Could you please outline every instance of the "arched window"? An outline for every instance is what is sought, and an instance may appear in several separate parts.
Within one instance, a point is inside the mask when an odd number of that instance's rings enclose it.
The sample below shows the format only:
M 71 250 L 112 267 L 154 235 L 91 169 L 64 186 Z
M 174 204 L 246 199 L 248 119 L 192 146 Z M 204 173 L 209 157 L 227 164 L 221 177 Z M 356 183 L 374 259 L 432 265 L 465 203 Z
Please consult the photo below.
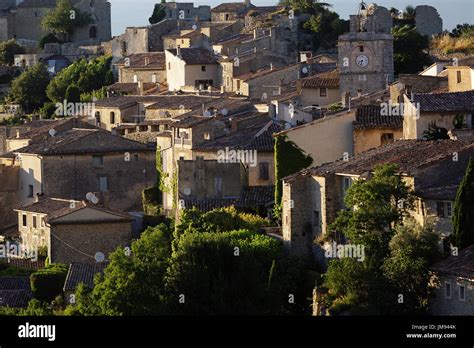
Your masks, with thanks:
M 96 39 L 97 37 L 97 28 L 94 26 L 92 26 L 89 31 L 89 35 L 91 39 Z
M 114 125 L 115 123 L 115 114 L 114 112 L 110 112 L 110 124 Z

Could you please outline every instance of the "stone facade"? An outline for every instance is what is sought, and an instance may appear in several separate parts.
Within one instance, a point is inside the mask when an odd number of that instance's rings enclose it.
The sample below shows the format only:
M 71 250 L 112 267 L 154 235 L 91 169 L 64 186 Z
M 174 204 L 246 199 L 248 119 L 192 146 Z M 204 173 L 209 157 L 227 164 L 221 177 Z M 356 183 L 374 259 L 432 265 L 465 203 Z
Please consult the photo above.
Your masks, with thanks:
M 474 315 L 474 283 L 472 279 L 465 279 L 452 276 L 440 276 L 438 279 L 438 286 L 434 292 L 434 297 L 430 302 L 429 309 L 431 315 L 470 315 L 470 316 Z M 466 299 L 462 300 L 460 297 L 460 286 L 464 286 Z M 451 293 L 448 297 L 446 287 L 450 287 Z
M 77 43 L 99 43 L 103 41 L 109 41 L 111 38 L 111 4 L 106 0 L 77 0 L 73 2 L 75 7 L 84 12 L 89 13 L 95 22 L 83 28 L 78 28 L 73 35 L 71 39 Z M 24 39 L 38 41 L 48 33 L 41 28 L 41 22 L 45 15 L 52 9 L 49 2 L 32 2 L 27 0 L 19 5 L 15 10 L 15 37 L 19 39 Z
M 395 128 L 369 128 L 367 129 L 360 129 L 354 130 L 354 153 L 357 154 L 386 144 L 389 140 L 392 141 L 403 138 L 403 130 Z
M 8 166 L 1 164 L 0 165 L 0 230 L 6 228 L 15 224 L 16 220 L 16 213 L 12 210 L 18 205 L 19 171 L 20 170 L 19 166 Z
M 187 3 L 169 2 L 163 4 L 166 16 L 165 18 L 174 19 L 188 20 L 192 20 L 196 19 L 199 21 L 210 21 L 210 13 L 211 9 L 210 6 L 202 5 L 194 7 L 194 3 Z
M 435 7 L 424 5 L 415 7 L 415 23 L 417 31 L 422 34 L 431 37 L 431 36 L 440 34 L 443 30 L 443 22 L 438 12 Z

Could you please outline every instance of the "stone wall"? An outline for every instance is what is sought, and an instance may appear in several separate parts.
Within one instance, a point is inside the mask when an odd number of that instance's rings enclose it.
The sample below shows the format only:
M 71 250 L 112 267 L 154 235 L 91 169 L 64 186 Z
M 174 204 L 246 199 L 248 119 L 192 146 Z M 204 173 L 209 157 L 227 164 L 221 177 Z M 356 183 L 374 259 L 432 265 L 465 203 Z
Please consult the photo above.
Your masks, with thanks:
M 103 159 L 103 166 L 93 166 L 91 155 L 43 156 L 43 191 L 46 196 L 84 200 L 88 192 L 99 192 L 99 177 L 107 177 L 111 208 L 124 211 L 141 211 L 141 193 L 143 189 L 156 184 L 156 158 L 154 149 L 146 152 L 130 152 L 130 161 L 126 163 L 124 153 L 104 154 Z M 135 159 L 134 154 L 138 154 L 138 160 Z
M 443 30 L 443 21 L 436 8 L 430 6 L 424 5 L 415 7 L 415 23 L 417 31 L 422 34 L 430 37 L 434 35 L 440 34 Z
M 121 222 L 119 223 L 103 223 L 69 224 L 53 225 L 48 235 L 49 253 L 49 259 L 51 263 L 60 263 L 69 264 L 73 262 L 94 262 L 94 256 L 99 252 L 103 253 L 106 257 L 120 246 L 124 247 L 130 243 L 131 239 L 131 222 Z
M 19 204 L 18 194 L 19 186 L 19 166 L 8 166 L 0 165 L 0 230 L 2 229 L 16 224 L 17 220 L 17 213 L 13 211 Z
M 135 78 L 136 75 L 137 81 L 148 83 L 153 83 L 153 75 L 156 75 L 156 83 L 166 83 L 166 70 L 141 69 L 123 68 L 119 68 L 119 82 L 124 83 L 136 83 Z

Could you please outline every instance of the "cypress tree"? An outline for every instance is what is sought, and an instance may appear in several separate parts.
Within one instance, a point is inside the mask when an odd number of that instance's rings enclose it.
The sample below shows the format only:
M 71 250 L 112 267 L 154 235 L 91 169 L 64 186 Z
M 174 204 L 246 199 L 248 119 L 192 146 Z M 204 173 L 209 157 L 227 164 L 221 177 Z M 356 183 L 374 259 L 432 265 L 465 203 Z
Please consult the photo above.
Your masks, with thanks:
M 471 157 L 464 176 L 463 180 L 462 180 L 458 189 L 454 206 L 453 225 L 452 242 L 459 250 L 474 244 L 474 159 Z

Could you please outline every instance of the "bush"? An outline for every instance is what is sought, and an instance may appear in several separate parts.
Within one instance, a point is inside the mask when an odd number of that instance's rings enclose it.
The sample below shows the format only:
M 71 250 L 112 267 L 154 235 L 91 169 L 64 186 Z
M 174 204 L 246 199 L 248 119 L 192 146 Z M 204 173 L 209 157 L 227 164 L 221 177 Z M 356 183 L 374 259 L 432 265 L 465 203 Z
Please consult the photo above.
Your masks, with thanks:
M 59 43 L 60 41 L 54 34 L 50 33 L 41 38 L 40 42 L 39 43 L 39 47 L 42 49 L 44 49 L 45 44 L 52 43 Z
M 49 302 L 55 299 L 56 296 L 62 293 L 64 282 L 67 274 L 68 268 L 66 265 L 60 264 L 52 264 L 47 267 L 33 273 L 30 277 L 31 287 L 33 294 L 36 299 Z

